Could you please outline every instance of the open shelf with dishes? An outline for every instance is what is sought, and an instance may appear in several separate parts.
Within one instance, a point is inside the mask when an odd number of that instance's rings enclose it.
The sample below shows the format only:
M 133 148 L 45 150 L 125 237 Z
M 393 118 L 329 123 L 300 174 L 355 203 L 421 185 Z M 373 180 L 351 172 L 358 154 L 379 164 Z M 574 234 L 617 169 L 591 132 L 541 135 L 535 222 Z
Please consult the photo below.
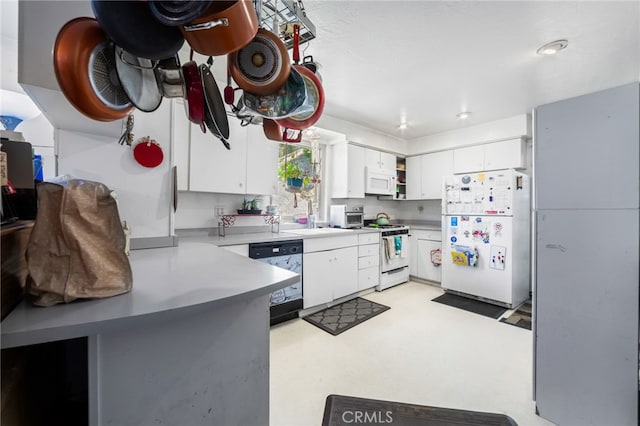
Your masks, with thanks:
M 396 191 L 393 199 L 400 200 L 406 200 L 406 158 L 396 157 Z

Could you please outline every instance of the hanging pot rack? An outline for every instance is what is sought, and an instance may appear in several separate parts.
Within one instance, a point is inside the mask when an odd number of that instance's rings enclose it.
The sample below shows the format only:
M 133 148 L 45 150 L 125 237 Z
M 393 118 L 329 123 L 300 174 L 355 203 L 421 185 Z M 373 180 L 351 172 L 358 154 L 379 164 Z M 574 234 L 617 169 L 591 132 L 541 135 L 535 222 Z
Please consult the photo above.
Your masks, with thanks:
M 254 4 L 260 17 L 260 26 L 273 32 L 278 35 L 285 44 L 288 50 L 293 48 L 293 25 L 296 24 L 300 25 L 299 40 L 299 45 L 308 42 L 316 37 L 316 27 L 307 16 L 305 8 L 301 0 L 254 0 Z M 278 28 L 273 28 L 276 21 Z

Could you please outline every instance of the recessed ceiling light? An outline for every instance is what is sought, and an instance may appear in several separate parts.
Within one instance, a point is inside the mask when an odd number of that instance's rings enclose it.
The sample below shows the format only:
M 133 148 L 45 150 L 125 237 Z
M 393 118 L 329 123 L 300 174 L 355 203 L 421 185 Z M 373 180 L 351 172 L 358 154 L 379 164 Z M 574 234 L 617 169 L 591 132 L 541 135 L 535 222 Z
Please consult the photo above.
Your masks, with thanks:
M 568 46 L 568 42 L 565 38 L 560 40 L 557 40 L 546 44 L 539 48 L 536 52 L 539 55 L 554 55 L 559 51 L 566 48 Z
M 471 112 L 467 111 L 463 111 L 457 114 L 456 113 L 456 117 L 463 120 L 469 118 L 471 114 Z

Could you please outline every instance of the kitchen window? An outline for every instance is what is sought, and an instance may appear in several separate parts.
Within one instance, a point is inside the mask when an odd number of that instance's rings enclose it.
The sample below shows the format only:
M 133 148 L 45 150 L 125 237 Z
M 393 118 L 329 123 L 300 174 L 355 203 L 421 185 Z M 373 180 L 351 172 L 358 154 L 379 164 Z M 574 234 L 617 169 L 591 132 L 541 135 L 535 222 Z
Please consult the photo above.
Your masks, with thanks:
M 311 213 L 317 216 L 320 206 L 322 190 L 322 159 L 324 151 L 324 145 L 315 140 L 303 139 L 301 143 L 292 144 L 282 143 L 279 148 L 278 167 L 279 185 L 272 202 L 276 206 L 284 222 L 296 222 L 302 218 L 307 218 Z

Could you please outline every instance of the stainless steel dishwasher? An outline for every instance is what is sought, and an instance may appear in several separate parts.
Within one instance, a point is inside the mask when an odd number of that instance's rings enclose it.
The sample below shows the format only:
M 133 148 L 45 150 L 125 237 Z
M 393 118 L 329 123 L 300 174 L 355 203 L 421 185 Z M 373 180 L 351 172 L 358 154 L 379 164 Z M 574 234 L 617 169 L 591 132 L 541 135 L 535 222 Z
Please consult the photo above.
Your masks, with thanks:
M 303 258 L 303 245 L 302 240 L 289 240 L 281 241 L 249 244 L 249 257 L 292 272 L 300 274 L 297 282 L 289 286 L 271 293 L 270 302 L 270 324 L 273 325 L 298 317 L 298 311 L 303 308 L 303 288 L 302 284 Z

